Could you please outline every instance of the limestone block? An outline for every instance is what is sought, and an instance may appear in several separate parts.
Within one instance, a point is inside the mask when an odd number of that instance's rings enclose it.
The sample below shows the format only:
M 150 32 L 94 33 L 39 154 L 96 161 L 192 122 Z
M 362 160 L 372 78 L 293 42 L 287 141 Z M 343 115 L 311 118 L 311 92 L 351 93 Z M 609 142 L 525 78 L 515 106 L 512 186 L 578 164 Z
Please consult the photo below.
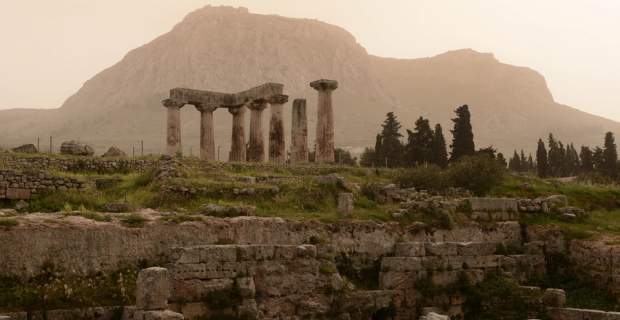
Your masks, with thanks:
M 493 242 L 466 242 L 464 243 L 458 243 L 457 246 L 458 251 L 458 255 L 469 256 L 477 256 L 494 255 L 497 247 L 497 244 Z
M 229 278 L 223 279 L 202 280 L 198 279 L 178 280 L 172 281 L 172 294 L 169 300 L 173 302 L 194 301 L 199 301 L 205 297 L 210 292 L 226 290 L 232 289 L 234 285 L 234 280 Z
M 479 198 L 473 197 L 468 199 L 471 206 L 472 211 L 477 212 L 518 212 L 518 200 L 509 198 Z
M 550 288 L 545 290 L 542 300 L 543 300 L 543 304 L 547 307 L 551 307 L 560 308 L 564 307 L 566 303 L 566 294 L 564 290 L 558 289 L 552 289 Z
M 299 258 L 316 258 L 317 254 L 317 251 L 316 246 L 312 245 L 301 245 L 296 247 L 296 256 Z
M 451 256 L 459 254 L 457 248 L 457 243 L 451 242 L 426 242 L 425 245 L 425 250 L 427 255 L 436 256 Z
M 244 277 L 240 278 L 236 278 L 236 284 L 237 285 L 239 290 L 239 294 L 244 298 L 254 298 L 256 291 L 254 280 L 252 277 Z
M 214 245 L 212 246 L 204 246 L 200 247 L 200 262 L 233 262 L 237 261 L 237 246 L 233 245 Z
M 238 317 L 241 319 L 247 319 L 249 320 L 258 319 L 258 308 L 256 300 L 252 299 L 245 299 L 238 307 Z
M 421 317 L 420 320 L 447 320 L 451 319 L 449 317 L 445 315 L 441 315 L 434 312 L 431 312 L 426 315 Z
M 350 218 L 353 212 L 354 206 L 354 197 L 352 193 L 340 193 L 338 197 L 338 211 L 342 217 L 346 218 Z
M 399 243 L 395 244 L 394 251 L 394 256 L 401 257 L 421 257 L 426 255 L 425 246 L 424 242 L 413 242 L 409 243 Z
M 134 320 L 184 320 L 184 315 L 168 310 L 158 311 L 143 311 L 139 310 L 134 313 Z
M 140 271 L 137 282 L 136 307 L 140 310 L 163 310 L 167 308 L 169 295 L 170 295 L 170 287 L 168 270 L 163 268 L 149 268 Z M 160 318 L 152 318 L 156 320 Z
M 381 270 L 386 272 L 389 271 L 419 271 L 424 269 L 422 265 L 422 258 L 418 257 L 383 257 L 381 264 Z

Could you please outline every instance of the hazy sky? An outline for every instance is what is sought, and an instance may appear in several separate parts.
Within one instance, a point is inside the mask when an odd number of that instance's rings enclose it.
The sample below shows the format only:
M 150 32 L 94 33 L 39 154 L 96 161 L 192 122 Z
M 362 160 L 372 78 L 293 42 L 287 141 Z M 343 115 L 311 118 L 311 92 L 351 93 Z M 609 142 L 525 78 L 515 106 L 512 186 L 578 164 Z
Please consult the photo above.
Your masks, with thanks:
M 168 31 L 189 12 L 209 4 L 248 7 L 251 12 L 313 18 L 344 27 L 373 55 L 407 58 L 432 56 L 449 50 L 469 48 L 484 52 L 493 52 L 500 61 L 533 68 L 545 75 L 556 101 L 620 121 L 620 0 L 311 0 L 220 0 L 2 0 L 0 7 L 0 37 L 2 44 L 0 51 L 0 109 L 16 107 L 58 107 L 89 78 L 118 61 L 129 51 Z

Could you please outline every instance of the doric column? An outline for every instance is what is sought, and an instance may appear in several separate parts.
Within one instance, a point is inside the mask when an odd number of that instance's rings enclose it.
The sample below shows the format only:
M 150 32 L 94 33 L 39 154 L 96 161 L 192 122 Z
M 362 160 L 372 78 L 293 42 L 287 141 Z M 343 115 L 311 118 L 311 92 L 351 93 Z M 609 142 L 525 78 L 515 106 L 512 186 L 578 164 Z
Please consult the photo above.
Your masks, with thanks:
M 241 104 L 241 106 L 228 107 L 229 112 L 233 115 L 232 135 L 231 148 L 229 158 L 229 162 L 246 162 L 246 157 L 245 128 L 245 106 Z
M 296 99 L 293 103 L 291 134 L 291 164 L 308 163 L 308 153 L 307 136 L 308 132 L 307 127 L 306 100 L 304 99 Z
M 334 143 L 334 131 L 332 97 L 332 91 L 338 88 L 338 82 L 333 80 L 327 80 L 323 79 L 315 81 L 310 84 L 311 87 L 318 91 L 317 125 L 316 130 L 316 140 L 315 161 L 318 163 L 331 163 L 335 162 Z
M 248 107 L 251 111 L 250 120 L 250 136 L 248 154 L 248 160 L 251 162 L 264 162 L 265 156 L 264 140 L 262 124 L 262 113 L 264 109 L 268 106 L 268 102 L 265 100 L 256 100 L 248 105 Z
M 288 96 L 284 95 L 276 95 L 269 99 L 271 114 L 270 120 L 269 141 L 269 161 L 272 162 L 282 164 L 286 162 L 286 152 L 284 132 L 283 111 L 283 104 L 288 103 Z
M 215 161 L 215 147 L 214 130 L 213 113 L 217 108 L 218 106 L 201 104 L 194 105 L 201 114 L 200 129 L 200 157 L 202 160 L 211 161 Z
M 186 104 L 170 99 L 162 100 L 162 104 L 167 108 L 167 151 L 168 155 L 173 156 L 182 156 L 181 124 L 180 109 Z

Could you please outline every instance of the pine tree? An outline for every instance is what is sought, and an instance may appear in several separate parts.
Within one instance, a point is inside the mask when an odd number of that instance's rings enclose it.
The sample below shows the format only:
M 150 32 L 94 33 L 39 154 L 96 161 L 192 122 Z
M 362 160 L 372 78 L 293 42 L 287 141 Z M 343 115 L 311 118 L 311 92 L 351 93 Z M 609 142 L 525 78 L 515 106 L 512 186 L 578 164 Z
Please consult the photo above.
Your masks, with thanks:
M 536 164 L 538 176 L 542 178 L 547 177 L 549 173 L 548 162 L 548 157 L 547 150 L 546 150 L 544 142 L 540 139 L 539 139 L 537 148 L 536 159 Z
M 617 162 L 618 162 L 617 146 L 616 145 L 614 136 L 612 132 L 607 132 L 605 136 L 604 146 L 603 153 L 603 165 L 604 167 L 603 172 L 606 176 L 613 177 L 617 177 L 618 166 Z
M 471 115 L 467 105 L 463 105 L 455 110 L 457 117 L 451 120 L 454 122 L 454 129 L 451 131 L 453 135 L 451 159 L 449 159 L 453 162 L 464 156 L 473 155 L 475 154 L 475 148 L 473 130 L 471 124 Z
M 533 171 L 535 170 L 535 166 L 533 160 L 532 154 L 530 153 L 528 157 L 527 162 L 528 171 Z
M 447 167 L 448 163 L 448 157 L 445 139 L 444 137 L 442 128 L 440 124 L 436 124 L 433 137 L 432 151 L 433 163 L 443 168 Z
M 581 163 L 580 167 L 580 171 L 586 173 L 592 172 L 594 169 L 593 154 L 592 150 L 588 147 L 586 146 L 582 146 L 581 148 L 580 155 Z
M 408 142 L 406 147 L 407 153 L 407 164 L 411 166 L 416 166 L 431 163 L 433 158 L 432 156 L 434 133 L 430 127 L 429 120 L 421 117 L 416 122 L 414 131 L 407 130 L 408 134 Z
M 381 158 L 381 166 L 386 164 L 390 167 L 395 167 L 400 165 L 403 157 L 403 146 L 401 141 L 402 135 L 400 132 L 401 125 L 393 112 L 389 112 L 386 117 L 386 119 L 382 125 L 381 140 L 381 146 L 379 155 Z

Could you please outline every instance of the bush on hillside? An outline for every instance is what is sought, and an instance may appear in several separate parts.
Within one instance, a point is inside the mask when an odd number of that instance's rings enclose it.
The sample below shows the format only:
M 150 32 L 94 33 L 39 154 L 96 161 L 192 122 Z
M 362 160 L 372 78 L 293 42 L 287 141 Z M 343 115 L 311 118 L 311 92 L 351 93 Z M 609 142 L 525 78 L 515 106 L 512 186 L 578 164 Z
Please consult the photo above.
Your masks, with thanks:
M 504 178 L 505 170 L 497 161 L 485 155 L 472 156 L 464 157 L 448 168 L 448 174 L 453 187 L 458 187 L 466 189 L 479 196 L 487 194 L 492 188 L 500 184 Z

